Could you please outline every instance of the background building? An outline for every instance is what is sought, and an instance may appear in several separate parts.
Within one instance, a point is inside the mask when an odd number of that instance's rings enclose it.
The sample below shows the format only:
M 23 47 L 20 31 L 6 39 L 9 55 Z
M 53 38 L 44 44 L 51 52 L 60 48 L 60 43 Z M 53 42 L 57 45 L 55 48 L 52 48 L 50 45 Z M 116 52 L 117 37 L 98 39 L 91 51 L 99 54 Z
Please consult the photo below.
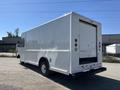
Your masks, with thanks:
M 22 43 L 22 41 L 21 37 L 3 37 L 1 41 L 0 39 L 0 52 L 14 52 L 16 49 L 16 44 L 18 43 Z

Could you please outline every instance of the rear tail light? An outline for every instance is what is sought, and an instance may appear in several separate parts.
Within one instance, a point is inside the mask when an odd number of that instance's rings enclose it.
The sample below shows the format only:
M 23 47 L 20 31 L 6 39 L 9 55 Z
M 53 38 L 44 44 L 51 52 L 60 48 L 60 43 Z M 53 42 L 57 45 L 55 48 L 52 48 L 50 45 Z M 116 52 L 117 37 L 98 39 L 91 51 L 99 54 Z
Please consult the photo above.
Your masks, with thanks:
M 79 40 L 75 39 L 75 45 L 74 43 L 75 49 L 76 52 L 77 50 L 78 46 L 77 48 L 78 44 L 77 45 L 78 42 L 77 41 Z
M 99 42 L 99 52 L 101 49 L 101 42 Z

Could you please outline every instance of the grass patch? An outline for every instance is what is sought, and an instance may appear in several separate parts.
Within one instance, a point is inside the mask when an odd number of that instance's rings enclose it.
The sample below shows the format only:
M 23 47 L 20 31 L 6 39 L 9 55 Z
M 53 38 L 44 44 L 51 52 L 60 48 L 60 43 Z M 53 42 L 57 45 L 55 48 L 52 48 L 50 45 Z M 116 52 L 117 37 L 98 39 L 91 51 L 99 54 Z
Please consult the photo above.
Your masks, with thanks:
M 103 62 L 114 63 L 120 63 L 120 60 L 119 60 L 112 56 L 104 56 L 103 58 Z
M 3 52 L 5 53 L 0 53 L 0 57 L 16 57 L 16 54 L 14 53 L 9 53 Z
M 12 57 L 16 58 L 16 56 L 12 56 L 4 55 L 0 55 L 0 57 L 11 57 L 12 59 Z

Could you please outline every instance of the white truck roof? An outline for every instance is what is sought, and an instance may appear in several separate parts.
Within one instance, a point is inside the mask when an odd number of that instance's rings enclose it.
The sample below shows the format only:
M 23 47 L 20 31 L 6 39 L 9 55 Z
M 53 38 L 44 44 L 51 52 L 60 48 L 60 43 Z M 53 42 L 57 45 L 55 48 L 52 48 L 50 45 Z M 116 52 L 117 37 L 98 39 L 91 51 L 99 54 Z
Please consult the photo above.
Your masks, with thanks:
M 23 34 L 32 30 L 34 30 L 34 29 L 47 24 L 56 20 L 65 16 L 70 15 L 74 15 L 75 14 L 80 16 L 82 20 L 83 19 L 84 20 L 85 19 L 89 22 L 91 22 L 96 25 L 100 25 L 102 24 L 94 20 L 89 19 L 91 18 L 84 17 L 84 16 L 79 14 L 75 12 L 70 12 L 66 13 L 54 19 L 53 19 L 41 24 L 40 25 L 33 28 L 29 29 L 30 30 L 23 33 L 21 34 Z

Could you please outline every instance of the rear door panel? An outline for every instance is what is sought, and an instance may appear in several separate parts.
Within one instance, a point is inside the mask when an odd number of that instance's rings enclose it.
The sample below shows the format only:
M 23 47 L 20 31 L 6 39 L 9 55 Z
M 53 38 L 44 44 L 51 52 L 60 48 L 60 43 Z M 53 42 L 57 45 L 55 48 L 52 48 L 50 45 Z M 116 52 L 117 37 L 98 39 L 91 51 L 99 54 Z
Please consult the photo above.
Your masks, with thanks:
M 96 31 L 97 31 L 95 26 L 91 25 L 91 24 L 81 21 L 80 20 L 79 30 L 80 28 L 79 33 L 79 48 L 80 58 L 97 57 L 96 54 L 96 37 L 97 39 L 96 35 Z

